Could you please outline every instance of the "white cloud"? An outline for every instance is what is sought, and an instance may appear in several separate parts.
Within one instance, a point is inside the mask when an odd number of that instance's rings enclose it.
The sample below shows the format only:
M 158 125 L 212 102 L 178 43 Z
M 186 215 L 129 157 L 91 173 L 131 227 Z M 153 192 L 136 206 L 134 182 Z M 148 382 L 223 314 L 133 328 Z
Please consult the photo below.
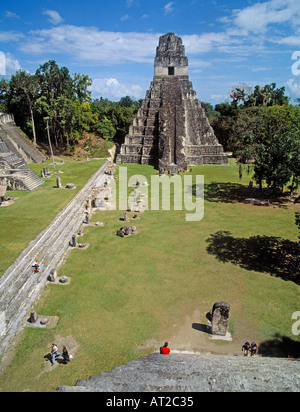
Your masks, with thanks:
M 296 79 L 289 79 L 289 80 L 286 84 L 286 85 L 292 94 L 296 97 L 300 97 L 300 83 L 298 83 L 294 80 Z
M 9 31 L 0 31 L 0 42 L 4 42 L 6 43 L 12 41 L 18 42 L 19 41 L 25 37 L 22 33 L 11 30 Z
M 183 41 L 186 50 L 188 54 L 198 54 L 207 52 L 211 51 L 214 47 L 224 45 L 228 45 L 232 41 L 229 36 L 225 33 L 217 33 L 211 32 L 213 33 L 205 33 L 201 35 L 186 35 L 182 36 Z
M 6 53 L 6 74 L 10 75 L 15 73 L 22 68 L 18 60 L 13 57 L 14 56 L 9 53 Z
M 94 79 L 92 85 L 90 89 L 94 98 L 101 97 L 109 98 L 113 100 L 118 100 L 122 97 L 127 95 L 138 99 L 142 97 L 142 88 L 138 85 L 130 85 L 126 86 L 120 83 L 117 79 L 113 78 L 106 78 L 102 79 Z
M 255 33 L 265 33 L 270 25 L 275 24 L 285 24 L 296 25 L 299 23 L 300 13 L 299 0 L 272 0 L 262 3 L 256 3 L 251 6 L 239 10 L 235 10 L 233 14 L 234 19 L 233 20 L 235 25 L 248 33 L 252 32 Z
M 165 15 L 170 14 L 172 13 L 174 9 L 173 6 L 174 2 L 171 2 L 167 3 L 164 7 L 164 11 Z
M 153 63 L 159 38 L 161 34 L 156 33 L 116 32 L 100 31 L 97 27 L 90 27 L 67 25 L 60 25 L 49 29 L 31 31 L 25 40 L 19 46 L 20 50 L 35 55 L 41 55 L 58 53 L 67 54 L 78 61 L 85 61 L 87 64 L 96 62 L 102 65 L 109 65 L 126 63 L 130 62 L 137 63 Z M 248 54 L 253 51 L 259 51 L 256 45 L 251 48 L 245 48 L 242 39 L 230 36 L 225 32 L 212 32 L 199 35 L 186 35 L 182 36 L 183 42 L 188 56 L 196 56 L 214 50 L 217 52 Z
M 0 77 L 5 76 L 9 77 L 14 74 L 19 70 L 21 69 L 21 67 L 19 61 L 13 57 L 10 53 L 6 53 L 0 52 Z
M 129 19 L 129 15 L 127 14 L 125 15 L 122 17 L 121 16 L 121 21 L 127 21 Z
M 269 69 L 265 67 L 254 67 L 250 69 L 252 72 L 255 72 L 268 71 Z
M 4 13 L 4 17 L 8 19 L 16 20 L 20 18 L 20 16 L 13 12 L 9 11 L 5 11 Z
M 159 34 L 143 33 L 136 33 L 132 32 L 126 33 L 101 31 L 95 27 L 80 27 L 69 25 L 61 25 L 50 29 L 32 31 L 27 39 L 20 44 L 20 50 L 30 54 L 39 55 L 54 53 L 68 54 L 77 60 L 84 61 L 88 63 L 97 63 L 105 65 L 119 64 L 129 62 L 150 63 L 154 60 Z
M 57 25 L 63 22 L 64 20 L 57 11 L 53 10 L 47 10 L 42 14 L 49 16 L 48 20 L 51 24 L 56 25 Z
M 297 30 L 294 35 L 283 37 L 274 37 L 270 40 L 273 42 L 279 44 L 295 47 L 300 48 L 300 30 Z
M 58 54 L 71 56 L 73 62 L 83 62 L 87 64 L 110 65 L 129 63 L 153 63 L 160 33 L 115 32 L 103 31 L 96 27 L 60 24 L 63 20 L 56 10 L 48 10 L 43 13 L 48 16 L 54 25 L 48 29 L 30 31 L 25 35 L 14 31 L 0 32 L 0 41 L 20 41 L 19 49 L 29 55 L 46 56 Z M 199 34 L 181 36 L 189 59 L 191 68 L 200 69 L 208 65 L 202 57 L 204 53 L 214 52 L 216 57 L 226 53 L 228 59 L 248 58 L 250 56 L 267 51 L 266 41 L 289 46 L 300 46 L 300 31 L 291 32 L 290 27 L 299 23 L 300 19 L 299 0 L 269 0 L 262 2 L 256 2 L 251 6 L 228 13 L 228 17 L 220 18 L 225 26 L 224 31 L 206 32 Z M 265 31 L 274 23 L 286 23 L 289 31 L 283 31 L 286 35 L 280 35 L 271 32 L 265 37 Z M 173 12 L 175 2 L 171 1 L 164 5 L 165 14 Z M 257 71 L 265 69 L 262 63 L 252 69 Z M 133 0 L 129 0 L 125 3 L 130 7 L 134 4 Z M 127 13 L 123 18 L 123 22 L 130 17 Z M 149 17 L 144 14 L 142 18 Z
M 91 27 L 67 25 L 59 25 L 49 29 L 37 30 L 31 31 L 27 37 L 19 45 L 20 50 L 33 55 L 66 54 L 70 56 L 77 61 L 84 61 L 88 64 L 110 65 L 126 63 L 153 63 L 160 33 L 115 32 L 101 31 L 96 27 Z M 198 35 L 183 35 L 182 37 L 185 47 L 187 56 L 191 56 L 191 65 L 193 56 L 199 56 L 204 53 L 213 51 L 242 56 L 240 55 L 248 55 L 263 48 L 255 44 L 245 46 L 245 40 L 235 36 L 231 36 L 226 32 L 211 32 Z

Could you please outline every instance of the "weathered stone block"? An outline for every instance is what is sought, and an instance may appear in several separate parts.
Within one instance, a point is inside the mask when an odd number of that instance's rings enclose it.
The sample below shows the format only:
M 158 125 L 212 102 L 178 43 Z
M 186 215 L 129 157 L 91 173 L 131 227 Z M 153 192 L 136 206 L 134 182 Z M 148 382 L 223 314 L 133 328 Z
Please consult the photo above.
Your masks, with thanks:
M 211 319 L 211 329 L 212 335 L 225 336 L 227 332 L 229 319 L 230 305 L 226 302 L 218 302 L 213 305 L 212 311 L 211 311 L 207 319 Z
M 35 324 L 38 320 L 38 315 L 36 311 L 34 310 L 33 310 L 30 315 L 30 323 Z
M 50 272 L 49 276 L 48 277 L 48 281 L 52 282 L 56 282 L 57 280 L 57 273 L 55 269 L 52 269 Z

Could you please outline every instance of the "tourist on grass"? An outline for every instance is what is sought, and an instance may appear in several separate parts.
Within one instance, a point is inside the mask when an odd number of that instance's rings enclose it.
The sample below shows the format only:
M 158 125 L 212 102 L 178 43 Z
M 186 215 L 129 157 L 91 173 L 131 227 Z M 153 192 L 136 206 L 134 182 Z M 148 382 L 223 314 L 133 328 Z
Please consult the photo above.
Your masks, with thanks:
M 70 356 L 65 346 L 63 348 L 62 356 L 65 364 L 67 365 L 70 360 Z
M 51 354 L 52 356 L 51 360 L 52 366 L 54 365 L 55 361 L 55 359 L 56 357 L 61 355 L 58 351 L 57 345 L 54 342 L 51 347 Z

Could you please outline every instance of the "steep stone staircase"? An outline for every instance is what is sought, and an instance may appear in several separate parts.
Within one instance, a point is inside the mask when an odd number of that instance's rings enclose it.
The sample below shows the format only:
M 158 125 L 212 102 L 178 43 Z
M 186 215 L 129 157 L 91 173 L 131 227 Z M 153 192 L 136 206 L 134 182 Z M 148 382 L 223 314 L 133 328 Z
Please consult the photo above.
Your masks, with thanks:
M 300 392 L 300 361 L 284 358 L 272 358 L 257 356 L 251 357 L 224 355 L 203 354 L 192 352 L 185 352 L 173 351 L 168 357 L 157 353 L 133 361 L 125 365 L 118 366 L 109 372 L 102 372 L 98 375 L 92 376 L 87 380 L 78 380 L 75 387 L 58 387 L 57 392 Z
M 7 146 L 10 151 L 16 153 L 21 157 L 24 158 L 27 163 L 42 163 L 45 159 L 43 155 L 37 149 L 33 144 L 33 143 L 21 135 L 18 129 L 13 121 L 1 122 L 1 115 L 0 118 L 0 138 Z
M 18 156 L 16 153 L 10 152 L 5 142 L 0 142 L 0 178 L 6 183 L 10 190 L 26 190 L 31 191 L 35 189 L 44 183 L 43 179 L 40 177 L 29 168 L 23 158 Z
M 21 190 L 32 191 L 45 182 L 28 167 L 27 162 L 32 163 L 43 163 L 44 157 L 29 140 L 21 135 L 14 122 L 12 116 L 5 114 L 0 114 L 0 178 L 1 182 L 7 185 L 10 190 Z
M 31 191 L 35 189 L 44 183 L 41 177 L 40 177 L 29 168 L 27 167 L 23 169 L 16 169 L 8 174 L 0 174 L 0 178 L 5 179 L 5 182 L 9 190 L 20 190 Z

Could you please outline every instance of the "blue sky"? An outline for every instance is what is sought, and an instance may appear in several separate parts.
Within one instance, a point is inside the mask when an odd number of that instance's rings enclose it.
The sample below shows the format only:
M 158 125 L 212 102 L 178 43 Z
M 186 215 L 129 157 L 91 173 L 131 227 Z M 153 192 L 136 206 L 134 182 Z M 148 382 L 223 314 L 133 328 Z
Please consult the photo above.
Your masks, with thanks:
M 20 68 L 34 73 L 39 66 L 49 59 L 56 60 L 59 66 L 67 66 L 72 73 L 88 74 L 93 80 L 92 93 L 93 98 L 101 97 L 118 100 L 126 94 L 138 99 L 144 98 L 154 74 L 154 59 L 160 35 L 170 32 L 182 37 L 189 62 L 189 76 L 200 100 L 215 104 L 225 101 L 233 87 L 242 84 L 252 87 L 276 82 L 278 87 L 285 86 L 287 94 L 293 99 L 300 97 L 300 0 L 215 0 L 211 1 L 195 0 L 84 0 L 15 0 L 11 2 L 0 2 L 0 75 L 8 77 Z

